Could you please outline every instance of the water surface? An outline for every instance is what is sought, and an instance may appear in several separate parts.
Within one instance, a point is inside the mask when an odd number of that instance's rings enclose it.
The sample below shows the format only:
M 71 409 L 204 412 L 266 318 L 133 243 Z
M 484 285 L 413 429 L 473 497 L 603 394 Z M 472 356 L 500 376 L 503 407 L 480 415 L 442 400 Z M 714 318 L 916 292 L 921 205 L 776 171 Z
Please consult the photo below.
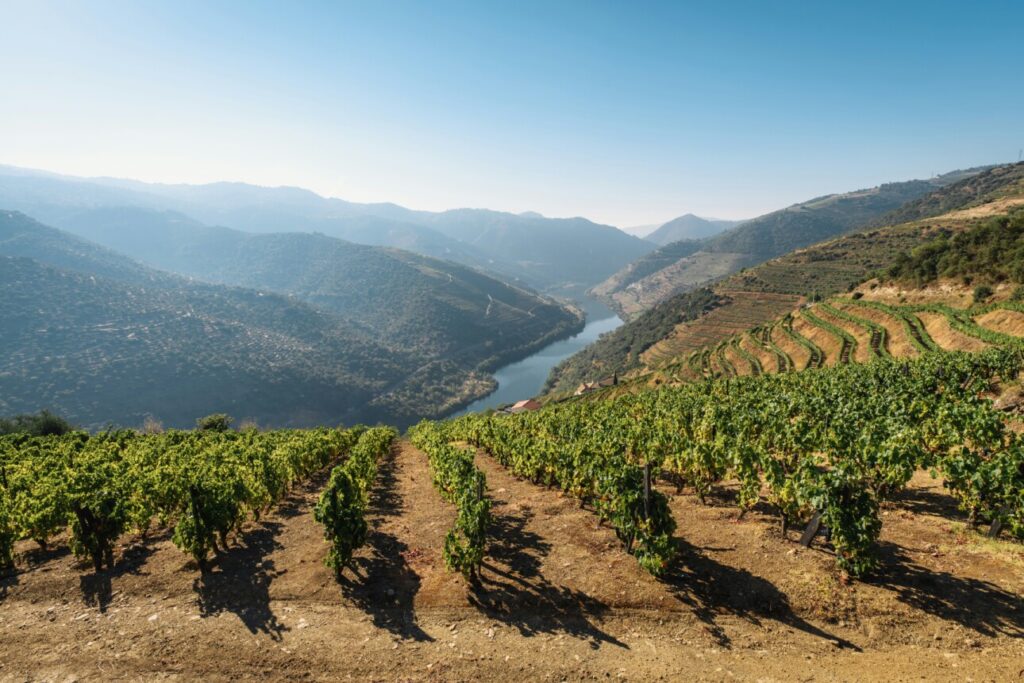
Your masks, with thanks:
M 610 309 L 589 304 L 590 317 L 582 331 L 573 337 L 550 344 L 524 359 L 498 369 L 494 374 L 499 387 L 491 394 L 474 402 L 454 415 L 459 415 L 494 408 L 539 395 L 551 369 L 560 362 L 598 339 L 600 335 L 615 329 L 623 323 Z

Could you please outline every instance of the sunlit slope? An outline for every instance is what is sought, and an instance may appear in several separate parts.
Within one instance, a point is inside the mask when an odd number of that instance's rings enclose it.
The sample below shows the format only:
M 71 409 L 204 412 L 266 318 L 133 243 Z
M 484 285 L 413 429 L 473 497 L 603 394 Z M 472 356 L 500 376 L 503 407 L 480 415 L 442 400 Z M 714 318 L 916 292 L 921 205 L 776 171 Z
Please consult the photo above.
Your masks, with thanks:
M 639 259 L 593 289 L 594 293 L 628 317 L 632 317 L 673 295 L 706 285 L 743 268 L 880 221 L 890 224 L 907 220 L 884 220 L 886 215 L 911 202 L 977 173 L 978 169 L 957 171 L 930 179 L 885 184 L 872 188 L 820 197 L 761 216 L 709 239 L 669 244 Z M 939 208 L 939 213 L 949 209 Z
M 905 253 L 945 235 L 971 230 L 1024 204 L 1024 164 L 1013 164 L 989 170 L 939 190 L 905 207 L 900 216 L 926 216 L 901 224 L 854 233 L 789 253 L 721 280 L 704 289 L 679 294 L 659 304 L 553 370 L 549 383 L 554 393 L 570 392 L 579 382 L 599 379 L 613 371 L 620 374 L 687 362 L 691 353 L 721 345 L 738 332 L 770 324 L 803 302 L 848 291 L 872 275 L 890 267 Z M 669 332 L 656 339 L 647 338 L 640 352 L 631 356 L 619 352 L 620 338 L 635 337 L 639 329 L 651 328 L 650 321 L 674 318 L 681 318 Z M 736 350 L 726 349 L 706 360 L 726 373 L 730 364 L 746 365 L 746 358 Z M 772 333 L 771 342 L 790 349 L 790 355 L 802 360 L 810 351 L 791 336 L 777 331 Z M 806 322 L 798 314 L 791 325 L 815 338 L 824 333 L 805 328 Z M 709 310 L 691 305 L 693 297 L 714 301 Z M 927 215 L 952 206 L 956 207 L 938 215 Z
M 911 358 L 930 351 L 981 351 L 993 347 L 1024 343 L 1024 209 L 1015 201 L 998 200 L 938 217 L 940 227 L 930 233 L 932 238 L 908 251 L 899 252 L 890 266 L 848 293 L 798 307 L 773 320 L 716 340 L 713 336 L 715 317 L 737 306 L 731 302 L 696 321 L 680 325 L 671 337 L 654 346 L 643 358 L 647 369 L 636 374 L 636 383 L 692 381 L 711 377 L 752 375 L 868 361 L 885 357 Z M 1009 205 L 1010 213 L 1001 213 Z

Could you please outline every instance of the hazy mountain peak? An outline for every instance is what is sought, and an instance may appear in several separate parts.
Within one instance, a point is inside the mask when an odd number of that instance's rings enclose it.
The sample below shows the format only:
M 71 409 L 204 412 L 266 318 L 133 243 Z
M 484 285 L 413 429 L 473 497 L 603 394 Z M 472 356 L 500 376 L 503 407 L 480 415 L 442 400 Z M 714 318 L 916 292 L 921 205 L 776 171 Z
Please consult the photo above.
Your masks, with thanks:
M 663 224 L 644 238 L 649 241 L 662 246 L 681 240 L 693 240 L 704 239 L 715 235 L 739 224 L 742 221 L 733 221 L 703 218 L 691 213 L 687 213 Z

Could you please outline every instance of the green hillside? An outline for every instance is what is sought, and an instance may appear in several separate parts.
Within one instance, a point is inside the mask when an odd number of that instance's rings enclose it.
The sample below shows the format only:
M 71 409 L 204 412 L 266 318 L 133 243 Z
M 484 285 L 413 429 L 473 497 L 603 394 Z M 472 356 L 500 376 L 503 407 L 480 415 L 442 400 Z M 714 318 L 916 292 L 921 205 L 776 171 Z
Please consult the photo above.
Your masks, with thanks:
M 968 284 L 993 285 L 1003 282 L 1024 284 L 1024 208 L 1019 208 L 1004 216 L 998 216 L 966 232 L 940 231 L 934 239 L 909 251 L 901 252 L 886 273 L 888 277 L 911 282 L 919 287 L 944 278 L 958 278 Z
M 445 412 L 494 388 L 487 371 L 579 328 L 579 315 L 552 301 L 499 282 L 470 269 L 398 251 L 354 245 L 317 235 L 249 236 L 229 230 L 204 231 L 209 239 L 177 253 L 168 250 L 169 258 L 193 262 L 195 270 L 252 287 L 207 284 L 150 268 L 105 248 L 41 224 L 17 212 L 0 212 L 0 256 L 5 256 L 3 316 L 6 323 L 0 347 L 10 365 L 4 370 L 0 414 L 51 408 L 85 424 L 139 424 L 147 413 L 174 425 L 188 425 L 205 411 L 224 410 L 278 425 L 385 419 L 401 424 Z M 250 272 L 253 282 L 240 282 Z
M 252 291 L 202 285 L 172 288 L 128 284 L 44 265 L 32 259 L 0 257 L 0 314 L 5 322 L 0 331 L 0 413 L 10 414 L 50 408 L 83 425 L 99 426 L 108 422 L 139 426 L 148 414 L 171 426 L 188 426 L 205 413 L 224 411 L 274 425 L 305 425 L 380 419 L 385 415 L 383 402 L 375 399 L 403 380 L 415 363 L 308 306 Z
M 0 211 L 0 254 L 12 257 L 37 258 L 58 267 L 70 269 L 132 283 L 155 283 L 169 284 L 175 279 L 146 267 L 121 254 L 53 228 L 46 226 L 23 214 L 11 211 Z
M 383 341 L 425 357 L 441 357 L 469 367 L 496 367 L 501 361 L 523 355 L 527 350 L 575 331 L 581 322 L 577 314 L 551 299 L 495 279 L 472 268 L 399 250 L 355 244 L 323 235 L 299 233 L 255 234 L 204 225 L 178 213 L 121 208 L 86 211 L 68 219 L 75 231 L 154 267 L 211 282 L 266 290 L 292 295 L 365 326 Z

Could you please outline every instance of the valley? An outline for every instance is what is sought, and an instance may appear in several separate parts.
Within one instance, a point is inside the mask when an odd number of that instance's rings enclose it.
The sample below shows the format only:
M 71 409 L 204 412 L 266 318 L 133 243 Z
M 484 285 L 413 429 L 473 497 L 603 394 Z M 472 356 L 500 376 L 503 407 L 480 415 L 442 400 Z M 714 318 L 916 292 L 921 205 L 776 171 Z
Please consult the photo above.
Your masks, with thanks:
M 368 681 L 466 682 L 971 683 L 1024 680 L 1024 104 L 1020 41 L 1024 2 L 699 3 L 225 2 L 39 0 L 5 4 L 0 15 L 0 584 L 0 683 Z
M 1023 631 L 1021 384 L 1024 336 L 1021 257 L 1023 165 L 985 171 L 903 206 L 900 224 L 872 226 L 797 250 L 668 298 L 625 323 L 593 301 L 575 307 L 455 264 L 317 235 L 250 234 L 189 224 L 187 250 L 169 227 L 160 253 L 124 255 L 11 212 L 0 215 L 6 325 L 0 340 L 19 350 L 0 371 L 6 385 L 42 387 L 81 415 L 110 411 L 109 397 L 131 386 L 131 402 L 116 407 L 146 429 L 0 436 L 0 627 L 10 634 L 2 673 L 33 671 L 45 678 L 166 676 L 220 680 L 248 671 L 258 678 L 494 679 L 510 675 L 551 680 L 791 678 L 806 674 L 840 680 L 913 679 L 927 660 L 931 679 L 956 680 L 966 671 L 996 680 L 1017 675 Z M 212 415 L 194 431 L 165 430 L 148 406 L 179 407 L 183 427 L 189 410 L 265 410 L 267 426 L 377 420 L 409 428 L 270 430 L 246 418 L 235 431 Z M 420 329 L 379 315 L 382 304 L 422 290 L 408 310 Z M 507 364 L 490 344 L 476 352 L 470 325 L 527 357 Z M 545 391 L 542 406 L 509 415 L 489 410 Z M 234 379 L 242 367 L 286 375 L 252 375 L 248 386 Z M 319 411 L 284 415 L 283 407 L 309 405 L 310 391 Z M 149 393 L 149 380 L 182 392 Z M 195 353 L 200 335 L 215 353 Z M 235 654 L 230 661 L 216 655 L 228 643 Z M 31 410 L 5 402 L 3 413 Z M 440 365 L 419 365 L 432 352 Z
M 387 421 L 404 426 L 424 417 L 443 415 L 493 390 L 490 371 L 583 329 L 583 312 L 550 298 L 494 279 L 472 269 L 395 250 L 362 246 L 314 235 L 249 236 L 233 231 L 190 227 L 188 240 L 169 230 L 162 238 L 151 229 L 147 234 L 165 255 L 159 271 L 107 248 L 44 225 L 18 212 L 0 212 L 0 281 L 4 294 L 0 308 L 7 323 L 0 333 L 6 368 L 0 376 L 0 414 L 12 414 L 48 408 L 91 428 L 110 423 L 139 427 L 147 417 L 180 428 L 209 412 L 228 411 L 267 426 L 307 426 L 325 423 Z
M 599 339 L 601 335 L 612 331 L 622 324 L 622 320 L 609 310 L 601 311 L 601 304 L 593 302 L 589 312 L 592 317 L 578 334 L 568 339 L 556 342 L 535 352 L 531 356 L 496 370 L 495 377 L 498 387 L 493 393 L 475 401 L 452 416 L 498 408 L 540 395 L 552 368 L 559 363 Z

